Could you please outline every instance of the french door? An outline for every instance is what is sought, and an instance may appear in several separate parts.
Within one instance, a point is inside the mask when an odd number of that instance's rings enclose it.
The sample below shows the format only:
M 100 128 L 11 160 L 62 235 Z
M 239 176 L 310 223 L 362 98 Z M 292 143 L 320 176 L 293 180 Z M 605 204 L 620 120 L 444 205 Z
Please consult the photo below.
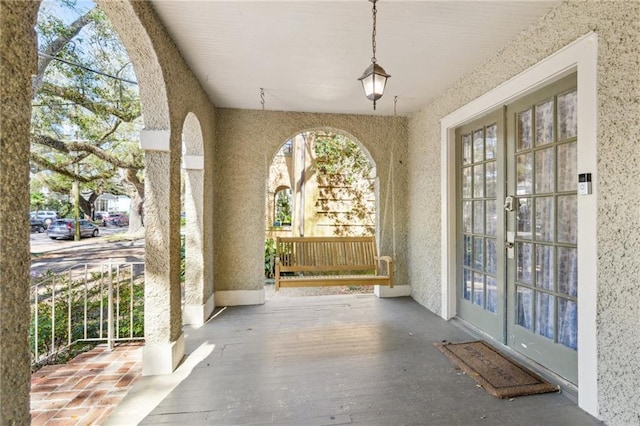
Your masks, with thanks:
M 508 132 L 507 159 L 507 192 L 515 201 L 510 211 L 506 212 L 507 222 L 506 240 L 511 249 L 507 249 L 508 329 L 508 345 L 577 384 L 577 216 L 577 97 L 575 74 L 507 107 Z
M 521 99 L 458 130 L 458 212 L 458 315 L 493 337 L 569 380 L 577 384 L 577 128 L 577 100 L 575 74 Z
M 456 130 L 458 143 L 458 185 L 459 212 L 457 224 L 458 228 L 458 316 L 473 324 L 501 342 L 505 340 L 505 319 L 506 313 L 504 280 L 505 260 L 500 254 L 504 251 L 504 213 L 502 207 L 502 201 L 504 197 L 504 114 L 501 109 L 474 122 Z

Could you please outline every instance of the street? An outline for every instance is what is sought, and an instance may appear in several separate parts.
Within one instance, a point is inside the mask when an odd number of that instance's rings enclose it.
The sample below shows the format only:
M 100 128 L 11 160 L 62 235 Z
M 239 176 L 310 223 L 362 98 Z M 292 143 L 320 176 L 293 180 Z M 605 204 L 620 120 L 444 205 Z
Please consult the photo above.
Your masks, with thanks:
M 31 264 L 31 275 L 39 275 L 49 270 L 53 272 L 60 272 L 74 265 L 84 263 L 105 263 L 111 259 L 115 262 L 139 262 L 144 261 L 144 239 L 129 241 L 109 242 L 104 237 L 109 235 L 126 232 L 126 228 L 108 227 L 99 227 L 100 233 L 98 237 L 92 238 L 84 238 L 79 241 L 67 240 L 51 240 L 46 233 L 30 233 L 30 239 L 32 259 Z
M 60 249 L 65 249 L 71 247 L 80 245 L 93 244 L 99 241 L 104 242 L 104 236 L 126 232 L 128 228 L 110 227 L 101 227 L 99 229 L 99 235 L 95 238 L 83 238 L 78 242 L 71 240 L 53 240 L 48 237 L 46 231 L 42 233 L 31 232 L 30 237 L 31 253 L 42 253 Z

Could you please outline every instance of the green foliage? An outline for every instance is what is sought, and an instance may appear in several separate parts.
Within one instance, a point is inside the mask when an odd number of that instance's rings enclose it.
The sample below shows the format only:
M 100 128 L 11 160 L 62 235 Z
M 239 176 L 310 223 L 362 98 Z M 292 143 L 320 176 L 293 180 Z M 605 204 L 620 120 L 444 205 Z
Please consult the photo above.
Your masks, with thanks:
M 62 218 L 66 217 L 72 213 L 73 205 L 69 202 L 68 197 L 55 197 L 47 196 L 39 190 L 33 188 L 34 179 L 32 181 L 32 186 L 30 204 L 30 210 L 33 211 L 49 210 L 58 212 L 59 216 Z
M 138 145 L 137 136 L 141 127 L 141 109 L 137 84 L 129 82 L 137 80 L 131 62 L 116 32 L 104 14 L 91 3 L 68 0 L 45 0 L 41 6 L 36 28 L 40 51 L 49 56 L 41 56 L 36 80 L 32 117 L 31 173 L 54 193 L 70 195 L 73 181 L 77 177 L 83 191 L 93 191 L 96 197 L 102 192 L 131 195 L 129 180 L 120 173 L 119 168 L 141 170 L 143 166 L 143 154 Z M 51 56 L 62 60 L 52 60 Z
M 326 212 L 326 217 L 333 221 L 336 235 L 349 235 L 351 229 L 363 228 L 362 235 L 372 235 L 375 230 L 375 225 L 374 184 L 372 177 L 372 166 L 367 157 L 356 143 L 344 136 L 331 133 L 315 133 L 314 146 L 315 162 L 313 166 L 321 193 L 316 203 L 320 211 Z M 335 209 L 335 205 L 339 205 L 341 209 Z
M 73 206 L 70 202 L 66 201 L 66 202 L 52 200 L 52 204 L 56 204 L 58 206 L 54 210 L 58 211 L 60 218 L 71 217 L 71 216 L 73 212 Z
M 38 210 L 42 210 L 44 205 L 46 201 L 46 199 L 45 195 L 41 192 L 32 192 L 30 195 L 30 207 L 32 211 Z
M 185 238 L 183 234 L 181 237 L 180 265 L 180 277 L 181 283 L 184 283 L 186 278 L 185 279 L 186 265 L 186 259 L 185 248 L 186 250 Z
M 287 188 L 288 189 L 280 190 L 276 195 L 276 211 L 275 220 L 281 224 L 291 224 L 292 216 L 292 199 L 291 190 Z
M 330 133 L 317 133 L 315 137 L 314 150 L 316 163 L 314 168 L 321 174 L 330 177 L 332 183 L 341 184 L 352 184 L 357 182 L 363 178 L 368 178 L 372 169 L 368 159 L 361 150 L 359 146 L 353 141 L 344 136 Z
M 276 241 L 272 238 L 267 238 L 265 242 L 265 262 L 264 264 L 265 278 L 273 278 L 275 274 L 275 268 L 276 246 Z

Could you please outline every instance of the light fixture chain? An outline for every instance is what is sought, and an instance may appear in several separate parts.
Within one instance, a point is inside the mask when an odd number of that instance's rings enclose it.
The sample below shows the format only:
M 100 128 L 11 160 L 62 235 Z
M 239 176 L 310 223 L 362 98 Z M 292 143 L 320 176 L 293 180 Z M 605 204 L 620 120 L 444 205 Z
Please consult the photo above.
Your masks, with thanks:
M 376 110 L 376 102 L 383 94 L 387 79 L 391 76 L 386 73 L 382 67 L 376 64 L 376 50 L 377 20 L 377 13 L 376 2 L 379 0 L 368 0 L 373 3 L 372 12 L 373 21 L 372 36 L 372 47 L 373 55 L 371 59 L 372 64 L 367 67 L 362 75 L 359 79 L 362 83 L 363 88 L 366 96 L 369 100 L 373 101 L 373 109 Z
M 264 89 L 262 88 L 260 88 L 260 96 L 261 100 L 260 101 L 262 110 L 264 110 L 265 106 L 265 100 Z
M 376 61 L 376 14 L 377 16 L 376 1 L 378 0 L 371 0 L 373 4 L 372 12 L 373 20 L 372 41 L 372 48 L 373 52 L 372 61 L 374 64 Z

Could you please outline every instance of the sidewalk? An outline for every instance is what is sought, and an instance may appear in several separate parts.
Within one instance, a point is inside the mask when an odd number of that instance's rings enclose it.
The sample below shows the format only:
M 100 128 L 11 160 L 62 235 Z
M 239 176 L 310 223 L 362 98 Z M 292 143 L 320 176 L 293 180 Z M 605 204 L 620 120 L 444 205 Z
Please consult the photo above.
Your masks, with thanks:
M 118 345 L 113 351 L 109 351 L 106 345 L 100 345 L 88 352 L 79 355 L 66 364 L 45 366 L 31 376 L 31 425 L 97 425 L 102 424 L 139 378 L 142 370 L 142 344 L 130 343 Z

